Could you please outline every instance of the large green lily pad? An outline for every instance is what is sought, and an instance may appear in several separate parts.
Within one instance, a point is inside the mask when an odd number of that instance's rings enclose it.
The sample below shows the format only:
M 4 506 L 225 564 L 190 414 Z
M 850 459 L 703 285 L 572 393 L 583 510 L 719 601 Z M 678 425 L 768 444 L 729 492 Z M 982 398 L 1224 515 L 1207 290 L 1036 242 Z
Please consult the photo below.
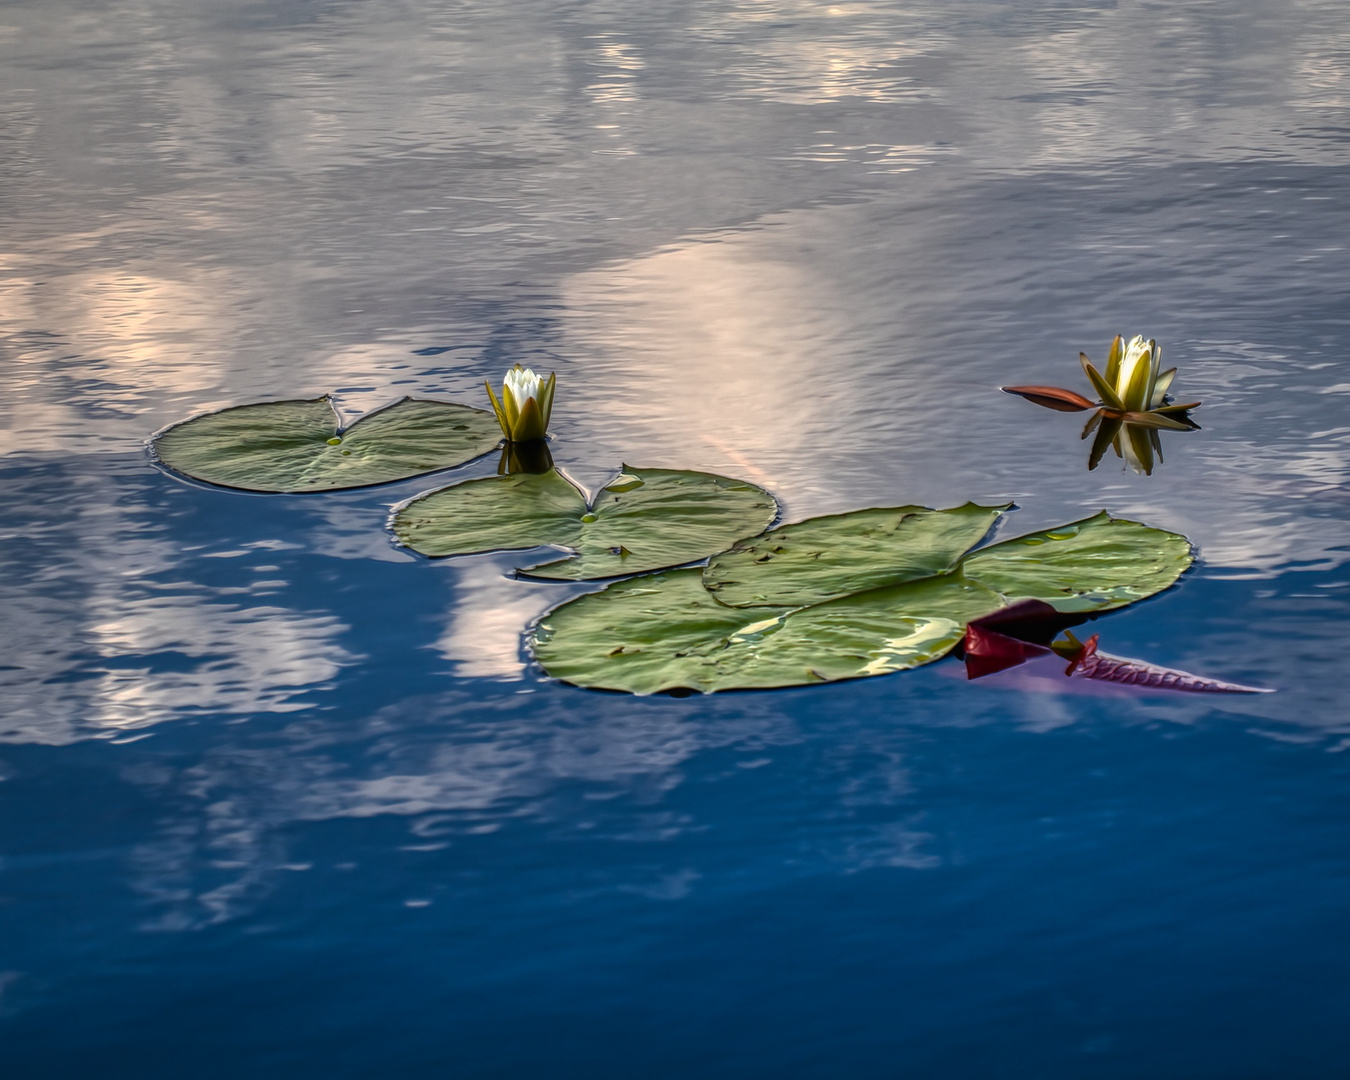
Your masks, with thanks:
M 1194 561 L 1190 543 L 1185 537 L 1128 520 L 1115 519 L 1104 513 L 1054 529 L 1024 535 L 974 552 L 961 561 L 961 572 L 967 577 L 1010 599 L 1037 598 L 1064 612 L 1087 612 L 1121 607 L 1156 594 L 1174 584 Z
M 918 506 L 879 508 L 809 519 L 743 541 L 712 559 L 703 574 L 703 585 L 722 602 L 734 606 L 783 605 L 800 606 L 947 572 L 986 534 L 1007 506 L 981 506 L 969 503 L 941 512 Z
M 967 622 L 1002 607 L 1003 599 L 981 586 L 950 575 L 874 590 L 802 608 L 736 608 L 721 604 L 703 587 L 698 567 L 624 580 L 564 604 L 544 617 L 532 633 L 534 656 L 551 676 L 581 686 L 646 694 L 683 689 L 707 692 L 731 689 L 762 689 L 806 685 L 887 673 L 916 667 L 942 657 L 962 639 Z
M 391 526 L 400 541 L 415 551 L 435 557 L 550 546 L 572 549 L 569 557 L 527 569 L 532 576 L 554 580 L 589 580 L 644 572 L 703 559 L 725 549 L 737 539 L 763 530 L 778 513 L 773 496 L 751 483 L 701 472 L 652 469 L 628 469 L 603 489 L 589 507 L 582 493 L 555 469 L 541 474 L 488 477 L 447 487 L 414 500 L 398 511 Z
M 306 400 L 281 401 L 235 407 L 187 420 L 160 433 L 151 444 L 160 463 L 191 478 L 226 487 L 261 492 L 306 492 L 327 491 L 385 483 L 463 464 L 492 450 L 502 439 L 494 414 L 459 404 L 406 398 L 362 418 L 343 431 L 329 397 Z
M 969 622 L 1022 598 L 1038 598 L 1067 613 L 1109 610 L 1144 598 L 1171 586 L 1193 561 L 1189 543 L 1179 535 L 1103 515 L 1014 539 L 968 554 L 952 571 L 804 605 L 729 606 L 703 584 L 706 572 L 691 569 L 635 578 L 566 603 L 544 617 L 532 635 L 535 656 L 550 675 L 578 685 L 644 694 L 683 688 L 702 691 L 780 687 L 883 674 L 925 664 L 943 656 L 960 641 Z M 828 536 L 843 526 L 834 518 L 801 523 L 797 536 Z M 790 561 L 782 587 L 809 588 L 806 572 Z M 837 560 L 826 568 L 840 581 L 846 568 Z M 941 549 L 933 545 L 916 555 L 936 559 Z M 748 541 L 737 546 L 738 554 L 752 547 Z M 779 582 L 766 572 L 762 580 Z

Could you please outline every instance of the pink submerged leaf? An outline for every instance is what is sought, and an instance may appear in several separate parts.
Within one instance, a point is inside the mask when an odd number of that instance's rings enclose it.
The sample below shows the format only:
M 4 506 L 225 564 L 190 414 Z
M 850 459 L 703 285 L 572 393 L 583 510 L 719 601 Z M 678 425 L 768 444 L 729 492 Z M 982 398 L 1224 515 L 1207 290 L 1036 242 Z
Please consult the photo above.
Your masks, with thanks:
M 1270 688 L 1258 688 L 1214 679 L 1133 659 L 1114 656 L 1097 651 L 1098 636 L 1093 635 L 1072 658 L 1065 674 L 1070 677 L 1077 677 L 1145 688 L 1200 693 L 1233 693 L 1250 694 L 1275 692 Z
M 968 679 L 975 679 L 1000 672 L 1046 655 L 1057 654 L 1070 661 L 1064 676 L 1134 687 L 1196 693 L 1270 693 L 1273 689 L 1250 687 L 1099 652 L 1097 634 L 1081 642 L 1067 629 L 1084 621 L 1084 616 L 1063 614 L 1043 601 L 1031 599 L 1015 603 L 969 623 L 961 647 Z M 1053 640 L 1063 631 L 1067 640 Z

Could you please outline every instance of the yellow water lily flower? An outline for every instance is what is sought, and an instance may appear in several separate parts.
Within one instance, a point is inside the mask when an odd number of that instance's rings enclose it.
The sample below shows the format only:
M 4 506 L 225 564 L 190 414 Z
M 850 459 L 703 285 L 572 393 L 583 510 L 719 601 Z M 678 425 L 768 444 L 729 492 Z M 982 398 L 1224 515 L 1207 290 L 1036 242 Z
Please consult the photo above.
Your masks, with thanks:
M 1101 400 L 1094 402 L 1073 390 L 1045 385 L 1005 386 L 1000 389 L 1056 411 L 1094 411 L 1083 431 L 1083 440 L 1096 432 L 1088 467 L 1094 470 L 1110 447 L 1136 471 L 1148 475 L 1163 458 L 1159 430 L 1196 430 L 1199 426 L 1188 414 L 1201 403 L 1170 403 L 1167 395 L 1176 374 L 1176 368 L 1160 371 L 1161 350 L 1155 341 L 1136 335 L 1127 345 L 1119 334 L 1113 341 L 1104 374 L 1080 351 L 1080 363 Z
M 1176 375 L 1176 367 L 1161 371 L 1161 349 L 1155 340 L 1146 340 L 1138 334 L 1126 345 L 1121 334 L 1113 340 L 1104 375 L 1098 371 L 1086 355 L 1080 352 L 1080 362 L 1091 383 L 1100 396 L 1102 406 L 1123 416 L 1130 422 L 1147 426 L 1180 430 L 1195 426 L 1186 419 L 1185 412 L 1199 404 L 1172 405 L 1167 403 L 1167 393 Z
M 497 419 L 508 441 L 513 442 L 527 442 L 544 439 L 548 428 L 557 376 L 551 372 L 546 379 L 517 363 L 504 377 L 500 401 L 489 382 L 485 382 Z

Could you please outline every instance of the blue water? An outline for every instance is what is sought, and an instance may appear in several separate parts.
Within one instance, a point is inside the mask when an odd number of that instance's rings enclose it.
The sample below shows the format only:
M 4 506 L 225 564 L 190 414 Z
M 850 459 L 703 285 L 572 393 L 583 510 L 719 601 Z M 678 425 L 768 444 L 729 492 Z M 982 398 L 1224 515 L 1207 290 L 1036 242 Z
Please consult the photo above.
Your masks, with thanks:
M 0 13 L 0 1065 L 8 1077 L 512 1077 L 1335 1078 L 1350 1072 L 1350 738 L 1341 656 L 1350 616 L 1350 295 L 1350 15 L 1340 3 L 811 3 L 789 0 L 542 4 L 8 2 Z M 1175 590 L 1094 624 L 1106 652 L 1278 690 L 1256 698 L 1089 691 L 1028 668 L 969 684 L 955 660 L 887 678 L 792 691 L 652 699 L 586 692 L 548 681 L 521 645 L 527 624 L 577 589 L 515 580 L 508 555 L 430 562 L 392 546 L 384 529 L 390 506 L 442 482 L 494 471 L 493 459 L 441 476 L 324 497 L 258 497 L 190 485 L 156 470 L 143 444 L 161 426 L 223 404 L 333 392 L 349 418 L 409 392 L 486 405 L 480 384 L 517 360 L 558 373 L 554 457 L 595 488 L 623 464 L 707 469 L 764 483 L 791 519 L 871 505 L 1016 500 L 1005 536 L 1107 510 L 1189 535 L 1201 559 Z M 1113 458 L 1089 473 L 1078 421 L 997 392 L 1006 383 L 1080 384 L 1079 349 L 1100 360 L 1120 332 L 1157 337 L 1204 430 L 1163 436 L 1166 461 L 1145 477 Z

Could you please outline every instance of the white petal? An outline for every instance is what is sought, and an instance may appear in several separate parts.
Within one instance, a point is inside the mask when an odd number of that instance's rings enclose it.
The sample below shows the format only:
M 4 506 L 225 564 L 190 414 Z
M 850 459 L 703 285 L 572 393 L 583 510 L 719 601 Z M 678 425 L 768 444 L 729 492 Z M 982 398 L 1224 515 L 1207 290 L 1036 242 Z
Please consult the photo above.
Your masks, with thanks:
M 518 406 L 522 408 L 527 397 L 537 399 L 541 385 L 541 378 L 530 369 L 518 370 L 514 368 L 506 373 L 503 382 L 504 386 L 510 388 Z

